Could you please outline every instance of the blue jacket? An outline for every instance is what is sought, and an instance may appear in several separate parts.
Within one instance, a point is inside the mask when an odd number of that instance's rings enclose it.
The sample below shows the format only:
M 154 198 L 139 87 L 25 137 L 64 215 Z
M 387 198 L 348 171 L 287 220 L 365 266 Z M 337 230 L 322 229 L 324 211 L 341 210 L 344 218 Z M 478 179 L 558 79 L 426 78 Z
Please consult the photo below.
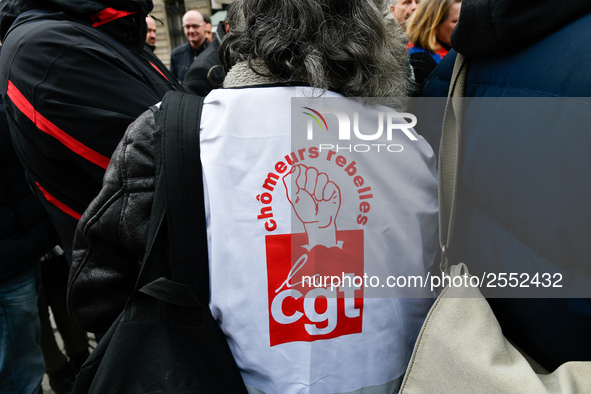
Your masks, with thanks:
M 545 272 L 551 267 L 570 269 L 590 275 L 591 237 L 591 133 L 586 125 L 591 124 L 591 51 L 586 50 L 591 23 L 591 6 L 585 2 L 568 1 L 569 7 L 554 7 L 556 3 L 545 0 L 514 2 L 508 0 L 464 1 L 457 29 L 452 39 L 452 46 L 471 60 L 466 83 L 466 97 L 502 97 L 500 111 L 484 99 L 467 107 L 463 129 L 457 221 L 450 256 L 452 263 L 465 261 L 474 275 L 493 271 L 508 272 Z M 506 335 L 543 365 L 551 370 L 568 360 L 591 360 L 591 300 L 567 298 L 523 298 L 519 299 L 491 298 L 490 303 Z M 422 96 L 446 96 L 456 54 L 452 51 L 442 60 L 425 85 Z M 434 105 L 428 118 L 423 116 L 423 128 L 416 127 L 438 151 L 443 107 Z M 540 108 L 540 97 L 552 98 L 550 112 L 564 103 L 562 110 L 549 116 Z M 533 22 L 541 13 L 546 15 L 538 25 Z M 517 33 L 524 25 L 528 25 L 527 34 Z M 471 262 L 479 262 L 477 268 L 471 267 Z M 493 18 L 497 13 L 505 18 Z

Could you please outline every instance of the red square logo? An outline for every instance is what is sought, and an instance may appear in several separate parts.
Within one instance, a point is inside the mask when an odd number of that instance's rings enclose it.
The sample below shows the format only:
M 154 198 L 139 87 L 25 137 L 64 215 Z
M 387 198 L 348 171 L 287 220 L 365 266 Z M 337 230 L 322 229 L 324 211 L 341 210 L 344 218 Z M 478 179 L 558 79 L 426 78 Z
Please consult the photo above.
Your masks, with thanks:
M 336 231 L 340 246 L 328 248 L 319 244 L 309 250 L 306 246 L 308 236 L 304 233 L 297 234 L 267 235 L 266 240 L 269 310 L 270 344 L 274 346 L 289 342 L 323 340 L 351 334 L 361 333 L 363 317 L 363 287 L 360 280 L 364 274 L 364 250 L 363 230 Z

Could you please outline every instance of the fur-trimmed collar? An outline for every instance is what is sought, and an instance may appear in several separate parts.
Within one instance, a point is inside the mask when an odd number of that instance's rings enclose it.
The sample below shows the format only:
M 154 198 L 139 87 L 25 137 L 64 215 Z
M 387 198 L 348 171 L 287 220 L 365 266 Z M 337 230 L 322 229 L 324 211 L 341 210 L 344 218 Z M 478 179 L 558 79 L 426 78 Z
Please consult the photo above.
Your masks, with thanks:
M 257 72 L 254 72 L 251 68 L 248 62 L 241 62 L 234 65 L 230 70 L 226 76 L 223 83 L 223 88 L 230 88 L 268 84 L 275 84 L 279 82 L 275 77 L 271 76 L 266 66 L 262 60 L 255 60 L 250 63 Z

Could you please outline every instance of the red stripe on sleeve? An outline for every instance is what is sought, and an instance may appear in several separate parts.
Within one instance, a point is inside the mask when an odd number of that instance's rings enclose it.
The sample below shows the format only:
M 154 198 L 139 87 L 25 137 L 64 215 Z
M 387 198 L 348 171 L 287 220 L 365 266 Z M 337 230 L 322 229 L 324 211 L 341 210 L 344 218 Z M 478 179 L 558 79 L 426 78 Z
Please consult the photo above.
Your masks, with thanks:
M 96 14 L 92 15 L 91 19 L 93 22 L 92 26 L 97 27 L 117 19 L 124 17 L 128 15 L 138 13 L 134 12 L 120 11 L 110 7 L 104 9 Z
M 166 79 L 168 82 L 169 80 L 163 72 L 155 65 L 152 62 L 148 62 Z
M 16 87 L 11 81 L 8 81 L 7 94 L 16 107 L 42 131 L 58 140 L 69 149 L 89 161 L 105 169 L 106 169 L 109 163 L 110 159 L 89 148 L 72 137 L 41 115 Z
M 44 188 L 40 186 L 38 182 L 36 182 L 36 185 L 42 193 L 46 200 L 52 204 L 65 213 L 79 221 L 81 216 L 81 215 L 57 199 L 49 193 Z

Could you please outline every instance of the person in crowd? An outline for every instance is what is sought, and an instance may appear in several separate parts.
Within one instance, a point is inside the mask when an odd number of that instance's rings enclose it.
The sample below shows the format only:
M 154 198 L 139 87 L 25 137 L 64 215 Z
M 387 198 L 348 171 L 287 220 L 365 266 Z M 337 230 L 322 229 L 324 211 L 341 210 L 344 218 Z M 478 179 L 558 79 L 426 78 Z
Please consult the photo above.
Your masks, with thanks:
M 146 38 L 146 45 L 153 53 L 156 47 L 157 31 L 157 27 L 155 19 L 151 16 L 149 14 L 146 18 L 147 31 Z
M 146 29 L 145 17 L 152 8 L 152 2 L 147 0 L 118 2 L 117 9 L 112 8 L 112 2 L 105 0 L 89 0 L 73 2 L 62 0 L 35 1 L 5 0 L 0 3 L 0 35 L 4 47 L 0 61 L 0 90 L 4 98 L 12 139 L 20 160 L 26 171 L 30 185 L 49 213 L 60 236 L 67 260 L 71 262 L 71 246 L 78 219 L 101 188 L 103 176 L 111 155 L 128 125 L 140 114 L 161 99 L 167 91 L 182 88 L 158 58 L 145 47 Z
M 184 84 L 185 89 L 200 96 L 205 96 L 213 89 L 222 87 L 225 76 L 225 72 L 220 64 L 218 53 L 222 40 L 225 36 L 230 28 L 227 18 L 223 23 L 219 23 L 216 32 L 212 45 L 205 49 L 192 63 L 185 77 Z
M 193 10 L 189 10 L 183 15 L 182 22 L 184 33 L 189 42 L 173 49 L 171 53 L 170 66 L 170 71 L 179 81 L 183 81 L 186 74 L 193 60 L 207 48 L 210 44 L 205 35 L 205 21 L 203 16 L 199 11 Z
M 420 0 L 393 0 L 390 6 L 390 12 L 393 18 L 398 24 L 402 29 L 405 29 L 406 23 L 416 9 L 418 4 L 419 4 Z
M 535 273 L 563 272 L 562 288 L 568 290 L 569 284 L 590 276 L 589 263 L 591 210 L 588 206 L 591 196 L 591 185 L 588 181 L 591 162 L 588 148 L 591 144 L 591 135 L 588 131 L 591 90 L 591 53 L 579 50 L 588 42 L 587 34 L 591 27 L 591 3 L 567 0 L 558 8 L 553 0 L 531 0 L 516 2 L 509 0 L 464 0 L 460 20 L 452 36 L 453 49 L 439 65 L 425 84 L 422 95 L 428 97 L 446 96 L 457 51 L 468 59 L 465 95 L 473 103 L 465 107 L 462 132 L 458 203 L 455 228 L 449 253 L 450 263 L 465 262 L 473 275 L 491 272 L 527 273 L 534 281 L 522 283 L 530 287 L 522 290 L 536 292 Z M 528 296 L 526 291 L 523 298 L 488 298 L 505 335 L 550 372 L 566 361 L 591 361 L 591 300 L 581 293 L 566 293 L 573 297 L 549 298 Z M 425 119 L 438 119 L 439 124 L 420 129 L 438 152 L 443 112 L 431 112 Z M 567 53 L 578 53 L 573 57 L 564 58 Z
M 205 39 L 211 43 L 213 42 L 212 29 L 212 25 L 211 18 L 208 16 L 204 15 L 205 29 Z
M 315 125 L 314 137 L 338 144 L 337 117 L 325 111 L 336 105 L 350 105 L 349 115 L 361 130 L 375 130 L 375 119 L 395 119 L 392 108 L 354 97 L 402 97 L 408 94 L 406 37 L 400 29 L 392 29 L 384 13 L 385 2 L 377 0 L 235 0 L 228 9 L 230 28 L 220 47 L 220 61 L 227 72 L 223 89 L 214 89 L 204 100 L 200 131 L 203 178 L 188 182 L 204 182 L 211 292 L 210 307 L 226 336 L 245 383 L 252 392 L 397 392 L 419 330 L 432 301 L 432 295 L 408 298 L 365 293 L 363 288 L 348 284 L 346 298 L 330 296 L 330 284 L 311 289 L 301 273 L 338 272 L 352 275 L 381 269 L 426 276 L 437 253 L 437 198 L 434 154 L 426 141 L 411 129 L 391 133 L 389 143 L 404 146 L 404 153 L 371 154 L 331 149 L 318 150 L 318 139 L 306 140 L 305 124 Z M 70 310 L 80 326 L 97 329 L 108 327 L 122 310 L 137 278 L 139 257 L 143 255 L 154 190 L 133 191 L 123 186 L 133 179 L 151 180 L 155 175 L 154 142 L 156 107 L 131 124 L 108 169 L 103 190 L 85 213 L 76 236 L 74 272 L 69 287 Z M 292 99 L 306 100 L 303 106 L 292 109 Z M 290 132 L 291 118 L 303 128 Z M 138 225 L 124 229 L 121 225 L 129 220 Z M 294 145 L 291 138 L 305 137 Z M 122 201 L 130 202 L 123 211 Z
M 416 82 L 415 95 L 418 96 L 428 76 L 451 48 L 451 34 L 457 23 L 459 18 L 462 0 L 423 0 L 407 24 L 407 32 L 410 42 L 409 48 L 410 60 Z
M 29 189 L 24 170 L 20 164 L 12 145 L 3 104 L 0 97 L 0 219 L 0 318 L 0 391 L 9 394 L 42 394 L 42 382 L 45 371 L 43 355 L 40 344 L 41 336 L 38 303 L 38 294 L 40 282 L 40 259 L 58 243 L 59 239 L 49 217 L 41 204 Z
M 389 15 L 399 28 L 406 32 L 406 22 L 412 15 L 416 9 L 418 4 L 419 4 L 420 0 L 393 0 L 389 8 Z M 408 66 L 409 74 L 409 83 L 414 84 L 415 79 L 414 72 L 409 60 Z

